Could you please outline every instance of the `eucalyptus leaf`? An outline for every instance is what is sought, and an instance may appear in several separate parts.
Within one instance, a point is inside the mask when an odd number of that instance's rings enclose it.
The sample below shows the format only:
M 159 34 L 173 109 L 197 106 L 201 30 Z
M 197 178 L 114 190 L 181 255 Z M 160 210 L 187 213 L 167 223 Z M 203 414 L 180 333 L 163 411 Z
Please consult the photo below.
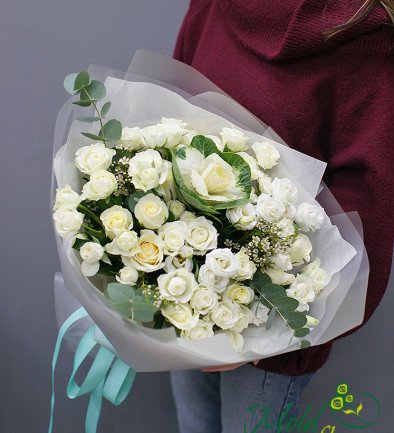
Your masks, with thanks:
M 90 133 L 86 132 L 82 132 L 81 134 L 93 140 L 97 140 L 105 142 L 105 137 Z
M 92 80 L 90 84 L 82 89 L 80 94 L 81 100 L 86 99 L 94 100 L 95 101 L 99 101 L 103 99 L 106 95 L 106 89 L 105 87 L 100 81 L 96 80 Z
M 75 91 L 79 91 L 90 84 L 90 77 L 87 71 L 82 71 L 78 73 L 75 79 L 74 85 L 74 89 Z
M 109 299 L 113 302 L 120 302 L 129 300 L 133 300 L 135 297 L 135 292 L 133 288 L 131 286 L 119 283 L 109 283 L 107 286 L 106 293 Z
M 134 213 L 134 210 L 137 203 L 142 197 L 146 195 L 147 194 L 142 191 L 136 191 L 136 192 L 132 194 L 128 197 L 126 202 L 129 209 Z
M 300 343 L 300 348 L 302 349 L 307 348 L 311 346 L 311 343 L 307 340 L 301 340 Z
M 296 330 L 300 328 L 303 328 L 307 322 L 307 318 L 306 317 L 303 313 L 299 312 L 292 312 L 288 314 L 287 313 L 286 317 L 288 325 L 293 329 Z
M 63 85 L 65 89 L 69 94 L 74 95 L 78 92 L 74 89 L 74 85 L 76 77 L 77 77 L 78 73 L 72 73 L 68 75 L 67 75 L 64 80 Z
M 106 140 L 111 141 L 117 141 L 121 138 L 122 130 L 122 124 L 118 120 L 112 119 L 111 119 L 104 125 L 102 129 L 100 129 L 99 135 L 104 136 Z
M 101 116 L 104 117 L 105 117 L 109 110 L 111 106 L 111 102 L 107 102 L 102 106 L 101 111 Z
M 272 308 L 268 316 L 268 319 L 266 323 L 266 329 L 269 330 L 272 326 L 274 320 L 276 316 L 276 309 L 274 308 Z
M 113 301 L 113 306 L 119 313 L 127 318 L 130 318 L 132 315 L 132 305 L 133 305 L 131 301 L 125 300 L 126 301 L 114 302 Z
M 76 100 L 78 101 L 73 101 L 72 104 L 77 105 L 82 107 L 86 107 L 90 106 L 93 101 L 89 100 Z
M 142 322 L 150 322 L 154 320 L 154 315 L 158 309 L 157 307 L 147 302 L 144 297 L 138 296 L 132 301 L 133 319 Z
M 294 331 L 294 335 L 295 337 L 300 338 L 304 337 L 310 333 L 310 329 L 306 328 L 300 328 Z
M 82 116 L 77 118 L 78 121 L 83 122 L 90 123 L 99 121 L 101 119 L 98 117 L 92 117 L 86 116 Z

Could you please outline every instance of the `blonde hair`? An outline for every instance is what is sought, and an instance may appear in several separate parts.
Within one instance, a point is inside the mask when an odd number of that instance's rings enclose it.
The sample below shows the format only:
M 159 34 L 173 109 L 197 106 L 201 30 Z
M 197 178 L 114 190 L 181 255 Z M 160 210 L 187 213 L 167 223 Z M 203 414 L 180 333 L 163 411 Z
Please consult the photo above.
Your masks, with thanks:
M 328 39 L 356 25 L 364 20 L 374 9 L 379 4 L 385 8 L 391 19 L 393 26 L 394 24 L 394 0 L 366 0 L 353 17 L 351 17 L 347 22 L 338 25 L 334 27 L 323 32 L 323 36 Z

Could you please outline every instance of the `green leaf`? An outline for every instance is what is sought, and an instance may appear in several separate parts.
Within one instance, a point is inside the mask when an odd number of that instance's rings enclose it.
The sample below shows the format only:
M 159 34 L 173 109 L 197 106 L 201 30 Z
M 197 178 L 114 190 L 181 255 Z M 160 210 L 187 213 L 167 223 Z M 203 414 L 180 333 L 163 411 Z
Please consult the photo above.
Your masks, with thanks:
M 294 335 L 295 337 L 300 338 L 304 337 L 310 333 L 310 330 L 307 328 L 300 328 L 294 331 Z
M 105 98 L 106 94 L 106 89 L 105 87 L 100 81 L 96 80 L 92 80 L 90 84 L 82 89 L 81 88 L 80 98 L 81 100 L 88 99 L 96 101 L 99 101 Z
M 132 315 L 132 302 L 127 300 L 126 301 L 116 302 L 115 302 L 112 304 L 113 306 L 119 313 L 127 318 L 130 318 Z
M 91 242 L 87 239 L 85 239 L 75 238 L 75 240 L 72 246 L 75 249 L 79 251 L 82 245 L 88 242 Z
M 295 311 L 299 305 L 299 303 L 296 299 L 286 296 L 286 293 L 284 293 L 284 296 L 278 297 L 275 298 L 275 302 L 276 308 L 280 310 L 281 314 L 285 314 L 286 315 L 290 313 Z
M 143 191 L 136 191 L 136 192 L 132 194 L 128 197 L 126 202 L 129 209 L 134 213 L 134 210 L 137 203 L 142 197 L 146 195 L 147 194 Z
M 306 323 L 307 323 L 307 319 L 305 315 L 303 313 L 299 312 L 291 312 L 286 317 L 288 325 L 293 329 L 296 330 L 300 328 L 303 328 Z
M 77 91 L 81 90 L 82 89 L 90 84 L 90 77 L 87 71 L 82 71 L 78 73 L 75 79 L 74 86 L 74 90 Z
M 101 118 L 97 117 L 82 116 L 77 118 L 78 121 L 83 122 L 90 123 L 95 122 L 101 120 L 99 119 Z
M 104 117 L 105 117 L 109 110 L 111 106 L 111 102 L 107 102 L 102 106 L 101 111 L 101 116 Z
M 266 328 L 267 330 L 271 329 L 272 325 L 273 322 L 276 316 L 276 310 L 275 308 L 271 308 L 271 310 L 268 316 L 268 319 L 266 323 Z
M 72 73 L 68 75 L 67 75 L 64 80 L 63 85 L 65 89 L 69 94 L 73 95 L 77 93 L 74 88 L 74 86 L 75 80 L 78 74 L 79 73 Z
M 176 220 L 175 216 L 169 209 L 169 214 L 166 222 L 172 222 Z
M 104 125 L 102 129 L 100 129 L 99 134 L 100 136 L 104 136 L 106 140 L 111 141 L 117 141 L 121 138 L 122 130 L 122 125 L 118 120 L 112 119 L 111 119 Z
M 154 324 L 153 328 L 155 329 L 159 329 L 163 328 L 164 322 L 165 324 L 165 319 L 163 315 L 161 313 L 159 314 L 155 314 L 154 319 Z
M 87 107 L 91 105 L 92 101 L 90 100 L 78 100 L 73 102 L 72 103 L 72 104 L 77 105 L 83 107 Z
M 302 349 L 307 348 L 311 346 L 311 343 L 309 341 L 305 340 L 301 340 L 300 343 L 300 348 Z
M 178 158 L 183 160 L 186 159 L 186 147 L 180 147 L 176 149 L 174 149 L 174 152 Z
M 106 293 L 109 299 L 113 302 L 121 302 L 129 300 L 133 300 L 135 297 L 135 292 L 134 290 L 131 286 L 123 284 L 117 283 L 109 283 L 107 286 Z
M 202 135 L 197 135 L 195 136 L 194 136 L 191 142 L 190 147 L 192 147 L 199 151 L 205 157 L 209 156 L 210 154 L 215 153 L 220 154 L 220 152 L 213 140 L 209 138 Z
M 81 133 L 81 134 L 93 140 L 97 140 L 105 142 L 105 137 L 90 133 L 84 132 Z
M 158 308 L 151 304 L 147 302 L 144 297 L 138 296 L 132 301 L 133 319 L 142 322 L 149 322 L 153 321 L 155 312 L 157 312 Z

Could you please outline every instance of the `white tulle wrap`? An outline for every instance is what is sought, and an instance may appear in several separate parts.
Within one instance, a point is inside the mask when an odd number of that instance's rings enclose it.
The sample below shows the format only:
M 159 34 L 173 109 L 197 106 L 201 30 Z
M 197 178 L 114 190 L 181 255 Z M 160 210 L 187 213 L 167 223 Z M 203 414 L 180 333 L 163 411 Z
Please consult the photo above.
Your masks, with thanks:
M 162 117 L 172 117 L 184 120 L 189 126 L 203 134 L 218 134 L 222 127 L 235 125 L 254 141 L 273 140 L 281 155 L 280 164 L 269 172 L 271 176 L 290 178 L 298 188 L 300 201 L 319 202 L 327 213 L 322 229 L 308 234 L 313 246 L 312 261 L 317 255 L 321 260 L 321 266 L 331 275 L 331 281 L 310 306 L 309 314 L 320 321 L 309 335 L 312 345 L 322 344 L 359 325 L 363 319 L 369 270 L 368 261 L 362 238 L 362 227 L 357 213 L 344 213 L 328 189 L 321 181 L 326 164 L 290 148 L 269 128 L 196 70 L 175 60 L 153 53 L 141 50 L 136 53 L 126 74 L 92 65 L 88 70 L 91 76 L 104 82 L 107 90 L 107 100 L 112 102 L 110 117 L 120 120 L 124 126 L 144 126 L 159 122 Z M 298 350 L 297 342 L 281 320 L 276 318 L 269 332 L 264 326 L 252 327 L 243 332 L 245 343 L 242 353 L 236 354 L 227 336 L 223 334 L 196 341 L 187 341 L 176 337 L 174 328 L 154 329 L 139 326 L 124 319 L 113 309 L 101 292 L 106 286 L 106 277 L 98 276 L 88 279 L 81 273 L 79 257 L 71 247 L 71 239 L 62 239 L 55 233 L 63 277 L 59 273 L 55 279 L 55 293 L 57 317 L 59 324 L 81 304 L 101 331 L 97 332 L 96 339 L 119 356 L 138 372 L 164 371 L 176 369 L 188 369 L 260 359 L 291 351 Z M 77 191 L 81 188 L 80 174 L 74 165 L 75 152 L 79 147 L 93 143 L 82 135 L 80 131 L 89 131 L 89 126 L 75 120 L 82 110 L 68 100 L 59 112 L 55 131 L 51 205 L 56 187 L 64 187 L 67 183 Z M 73 330 L 75 335 L 82 332 L 82 328 Z M 98 129 L 92 126 L 91 133 Z

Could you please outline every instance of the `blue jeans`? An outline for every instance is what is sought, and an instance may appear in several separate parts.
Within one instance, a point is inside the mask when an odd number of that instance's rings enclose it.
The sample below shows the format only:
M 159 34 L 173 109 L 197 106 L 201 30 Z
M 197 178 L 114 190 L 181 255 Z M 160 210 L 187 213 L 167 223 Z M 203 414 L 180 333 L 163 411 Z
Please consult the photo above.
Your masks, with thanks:
M 278 433 L 285 429 L 286 423 L 293 417 L 298 416 L 300 397 L 303 390 L 309 382 L 314 373 L 297 376 L 291 376 L 267 372 L 248 363 L 232 371 L 218 372 L 202 372 L 198 370 L 181 370 L 171 372 L 171 384 L 176 406 L 180 433 Z M 283 426 L 278 430 L 278 424 Z

